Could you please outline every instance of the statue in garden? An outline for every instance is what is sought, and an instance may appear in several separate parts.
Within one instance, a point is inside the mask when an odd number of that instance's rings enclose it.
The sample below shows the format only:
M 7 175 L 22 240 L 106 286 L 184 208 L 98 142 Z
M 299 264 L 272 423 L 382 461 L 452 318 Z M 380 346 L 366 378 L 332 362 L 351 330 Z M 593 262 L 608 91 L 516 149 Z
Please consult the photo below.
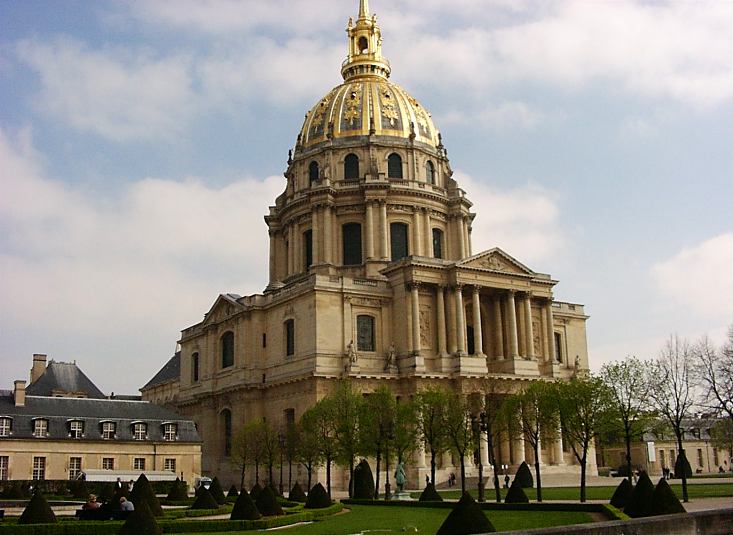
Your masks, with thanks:
M 397 468 L 394 475 L 397 487 L 399 493 L 403 492 L 404 486 L 406 482 L 406 476 L 404 467 L 404 463 L 401 462 L 397 464 Z

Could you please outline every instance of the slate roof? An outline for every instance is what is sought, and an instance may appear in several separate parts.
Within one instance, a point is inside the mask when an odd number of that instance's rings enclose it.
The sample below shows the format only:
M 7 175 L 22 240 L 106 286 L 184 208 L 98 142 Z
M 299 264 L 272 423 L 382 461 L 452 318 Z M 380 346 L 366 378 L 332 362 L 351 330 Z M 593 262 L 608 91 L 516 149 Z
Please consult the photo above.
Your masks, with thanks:
M 133 441 L 132 424 L 136 422 L 147 422 L 147 441 L 163 441 L 163 423 L 175 423 L 177 427 L 178 442 L 202 442 L 194 422 L 168 409 L 148 402 L 113 399 L 102 399 L 26 396 L 26 406 L 15 406 L 12 391 L 0 391 L 0 417 L 12 417 L 12 435 L 8 437 L 0 437 L 0 443 L 4 440 L 23 438 L 38 440 L 45 440 L 33 437 L 34 419 L 43 418 L 48 420 L 48 440 L 62 440 L 97 441 L 102 440 L 102 421 L 116 421 L 116 436 L 113 441 Z M 80 439 L 69 438 L 68 424 L 70 420 L 82 420 L 84 424 L 84 436 Z
M 102 399 L 106 397 L 88 377 L 79 369 L 75 363 L 71 363 L 57 362 L 52 360 L 46 368 L 44 373 L 35 381 L 26 387 L 26 393 L 30 395 L 41 396 L 52 396 L 54 391 L 69 392 L 85 392 L 88 398 Z
M 174 354 L 169 360 L 146 385 L 140 389 L 143 390 L 174 380 L 179 380 L 180 376 L 180 351 Z

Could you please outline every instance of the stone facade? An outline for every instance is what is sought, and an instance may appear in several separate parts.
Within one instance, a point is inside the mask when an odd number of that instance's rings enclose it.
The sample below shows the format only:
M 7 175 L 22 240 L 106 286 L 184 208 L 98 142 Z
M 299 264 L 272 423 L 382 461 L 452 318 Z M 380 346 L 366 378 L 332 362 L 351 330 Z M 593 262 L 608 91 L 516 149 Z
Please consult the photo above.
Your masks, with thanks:
M 170 403 L 197 423 L 204 439 L 204 472 L 217 475 L 224 481 L 235 480 L 227 454 L 229 437 L 250 420 L 263 418 L 279 427 L 296 418 L 332 389 L 337 379 L 348 378 L 365 393 L 385 383 L 398 395 L 407 398 L 429 385 L 442 385 L 470 394 L 477 391 L 479 380 L 487 375 L 504 381 L 508 391 L 522 387 L 527 381 L 565 379 L 588 368 L 584 306 L 553 300 L 554 279 L 528 267 L 498 248 L 472 255 L 472 204 L 453 177 L 446 149 L 429 113 L 410 95 L 389 80 L 391 68 L 381 54 L 381 31 L 362 0 L 357 21 L 348 21 L 349 54 L 341 69 L 345 82 L 332 90 L 308 113 L 285 171 L 287 185 L 265 218 L 270 234 L 269 284 L 261 295 L 220 294 L 202 322 L 181 331 L 179 380 L 151 384 L 142 390 L 144 399 Z M 547 445 L 543 454 L 549 469 L 576 470 L 560 443 Z M 503 457 L 515 466 L 525 458 L 522 439 L 503 440 Z M 427 468 L 423 456 L 417 456 L 411 477 L 420 477 Z M 441 459 L 442 475 L 455 471 L 453 459 Z

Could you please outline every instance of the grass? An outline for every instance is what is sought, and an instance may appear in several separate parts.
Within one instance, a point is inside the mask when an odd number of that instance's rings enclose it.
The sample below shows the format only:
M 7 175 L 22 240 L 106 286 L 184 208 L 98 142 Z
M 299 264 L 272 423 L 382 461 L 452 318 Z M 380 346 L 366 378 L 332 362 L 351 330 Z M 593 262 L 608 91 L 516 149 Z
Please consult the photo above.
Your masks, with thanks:
M 314 523 L 293 528 L 293 533 L 308 535 L 345 535 L 358 534 L 368 530 L 372 533 L 436 533 L 438 529 L 449 513 L 451 509 L 412 508 L 408 507 L 367 506 L 349 505 L 350 512 L 326 517 Z M 550 512 L 510 511 L 486 511 L 487 516 L 498 530 L 515 530 L 539 527 L 547 527 L 592 522 L 590 515 L 582 512 Z M 222 535 L 237 532 L 218 532 Z

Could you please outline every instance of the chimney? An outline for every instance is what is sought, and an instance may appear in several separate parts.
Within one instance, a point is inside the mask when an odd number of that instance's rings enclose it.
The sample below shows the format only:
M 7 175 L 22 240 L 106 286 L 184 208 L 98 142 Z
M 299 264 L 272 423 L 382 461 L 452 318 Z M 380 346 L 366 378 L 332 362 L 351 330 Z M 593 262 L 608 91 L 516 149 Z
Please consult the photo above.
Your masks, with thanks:
M 33 383 L 42 376 L 46 369 L 47 354 L 33 354 L 33 363 L 31 371 L 30 382 Z
M 14 400 L 15 406 L 25 406 L 25 398 L 26 396 L 25 392 L 26 382 L 25 380 L 15 380 L 14 383 Z

